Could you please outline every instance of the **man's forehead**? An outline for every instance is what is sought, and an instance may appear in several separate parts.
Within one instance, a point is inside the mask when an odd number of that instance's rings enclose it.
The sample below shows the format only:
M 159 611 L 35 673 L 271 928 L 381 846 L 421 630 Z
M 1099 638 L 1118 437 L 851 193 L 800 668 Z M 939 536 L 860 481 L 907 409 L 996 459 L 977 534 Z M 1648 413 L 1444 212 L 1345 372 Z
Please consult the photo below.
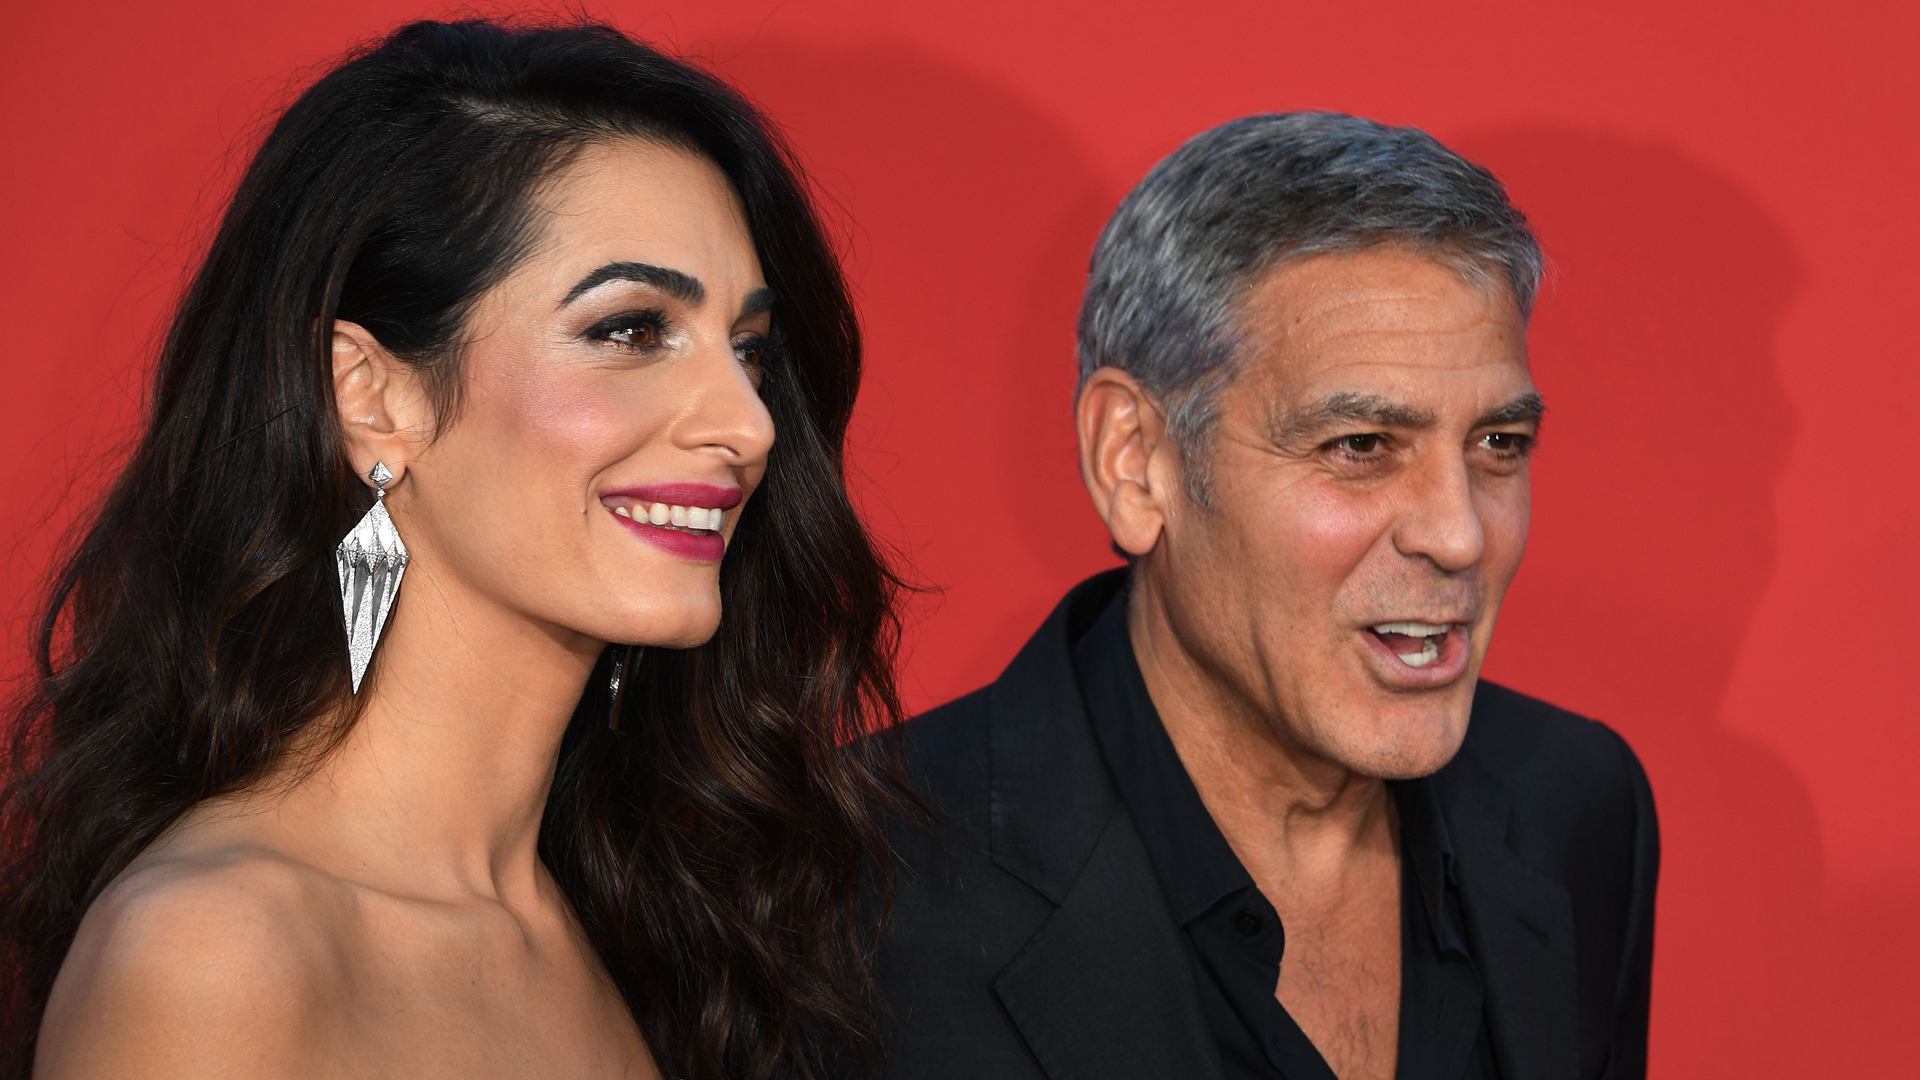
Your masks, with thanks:
M 1286 409 L 1309 407 L 1339 395 L 1380 397 L 1431 410 L 1450 404 L 1440 399 L 1508 397 L 1533 390 L 1527 371 L 1524 321 L 1506 291 L 1467 280 L 1458 270 L 1437 260 L 1394 249 L 1309 257 L 1280 267 L 1257 284 L 1240 312 L 1242 376 L 1259 387 L 1260 396 Z M 1472 408 L 1476 402 L 1455 401 L 1454 406 Z
M 1508 289 L 1496 284 L 1471 279 L 1449 263 L 1395 246 L 1355 252 L 1318 255 L 1286 262 L 1251 285 L 1236 314 L 1246 343 L 1267 352 L 1276 349 L 1305 354 L 1323 350 L 1364 349 L 1384 343 L 1401 348 L 1462 337 L 1524 340 L 1525 323 Z

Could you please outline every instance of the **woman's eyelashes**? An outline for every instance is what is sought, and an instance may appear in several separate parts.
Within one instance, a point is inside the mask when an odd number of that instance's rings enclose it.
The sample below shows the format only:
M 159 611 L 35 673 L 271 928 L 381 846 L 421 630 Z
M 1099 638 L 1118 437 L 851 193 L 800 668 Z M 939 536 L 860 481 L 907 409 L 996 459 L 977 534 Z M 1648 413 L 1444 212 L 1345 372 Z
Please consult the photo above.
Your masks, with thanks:
M 589 341 L 604 342 L 625 350 L 646 352 L 668 347 L 673 326 L 661 310 L 647 310 L 618 314 L 601 320 L 585 330 L 582 336 Z M 757 332 L 734 335 L 730 342 L 737 360 L 748 369 L 757 387 L 769 349 L 768 335 Z
M 647 351 L 664 346 L 669 326 L 664 314 L 656 309 L 618 314 L 599 321 L 586 330 L 584 336 L 590 341 L 604 341 L 622 348 L 637 351 Z
M 767 359 L 769 344 L 767 336 L 760 333 L 746 333 L 735 337 L 732 342 L 736 357 L 746 369 L 755 389 L 759 388 L 764 376 L 764 364 Z

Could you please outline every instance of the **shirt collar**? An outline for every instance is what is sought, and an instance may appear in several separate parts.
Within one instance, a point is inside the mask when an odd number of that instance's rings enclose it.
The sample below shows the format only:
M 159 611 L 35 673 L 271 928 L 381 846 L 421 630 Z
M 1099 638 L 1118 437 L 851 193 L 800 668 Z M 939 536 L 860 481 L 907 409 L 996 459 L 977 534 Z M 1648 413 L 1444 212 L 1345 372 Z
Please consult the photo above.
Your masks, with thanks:
M 1073 648 L 1074 668 L 1094 731 L 1112 778 L 1148 852 L 1176 922 L 1183 926 L 1200 917 L 1226 896 L 1255 885 L 1211 817 L 1180 760 L 1152 702 L 1133 651 L 1126 624 L 1126 604 L 1131 589 L 1122 589 Z
M 1437 791 L 1430 778 L 1388 782 L 1400 820 L 1403 865 L 1410 869 L 1421 901 L 1440 948 L 1465 957 L 1469 955 L 1459 925 L 1458 913 L 1450 898 L 1457 896 L 1454 848 L 1439 803 Z

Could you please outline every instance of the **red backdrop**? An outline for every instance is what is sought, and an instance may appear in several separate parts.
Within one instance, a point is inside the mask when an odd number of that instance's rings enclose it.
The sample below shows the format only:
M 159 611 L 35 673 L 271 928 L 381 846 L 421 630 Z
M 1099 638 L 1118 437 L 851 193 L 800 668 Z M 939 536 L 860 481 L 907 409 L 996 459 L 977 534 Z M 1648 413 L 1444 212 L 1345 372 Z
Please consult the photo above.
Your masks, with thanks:
M 1505 177 L 1558 267 L 1533 330 L 1536 376 L 1553 408 L 1537 470 L 1536 531 L 1490 661 L 1491 676 L 1614 724 L 1647 762 L 1667 841 L 1654 996 L 1654 1068 L 1659 1077 L 1894 1075 L 1920 1055 L 1919 698 L 1903 623 L 1920 609 L 1920 484 L 1910 463 L 1920 388 L 1915 339 L 1920 18 L 1912 4 L 1671 3 L 1202 3 L 810 0 L 594 5 L 594 13 L 710 64 L 786 123 L 840 219 L 873 358 L 857 428 L 858 478 L 869 514 L 939 592 L 915 608 L 908 644 L 910 701 L 926 706 L 989 679 L 1069 583 L 1113 561 L 1076 477 L 1069 426 L 1072 322 L 1087 251 L 1104 217 L 1146 168 L 1189 135 L 1238 114 L 1313 106 L 1423 126 Z M 0 42 L 0 387 L 5 601 L 24 611 L 59 525 L 96 492 L 103 458 L 130 431 L 156 327 L 259 120 L 343 46 L 440 7 L 394 0 L 12 3 Z

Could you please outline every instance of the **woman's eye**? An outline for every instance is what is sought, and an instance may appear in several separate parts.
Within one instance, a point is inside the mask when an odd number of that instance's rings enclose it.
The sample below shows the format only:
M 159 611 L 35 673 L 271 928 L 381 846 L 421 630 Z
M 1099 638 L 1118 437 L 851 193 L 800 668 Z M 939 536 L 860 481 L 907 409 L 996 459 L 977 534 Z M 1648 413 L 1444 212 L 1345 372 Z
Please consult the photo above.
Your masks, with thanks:
M 663 320 L 656 312 L 622 314 L 602 321 L 589 330 L 587 335 L 590 339 L 607 341 L 626 348 L 645 349 L 656 347 L 662 343 L 665 328 Z
M 764 335 L 752 334 L 736 339 L 734 345 L 736 357 L 743 366 L 752 385 L 756 391 L 760 389 L 765 377 L 765 362 L 769 343 Z

